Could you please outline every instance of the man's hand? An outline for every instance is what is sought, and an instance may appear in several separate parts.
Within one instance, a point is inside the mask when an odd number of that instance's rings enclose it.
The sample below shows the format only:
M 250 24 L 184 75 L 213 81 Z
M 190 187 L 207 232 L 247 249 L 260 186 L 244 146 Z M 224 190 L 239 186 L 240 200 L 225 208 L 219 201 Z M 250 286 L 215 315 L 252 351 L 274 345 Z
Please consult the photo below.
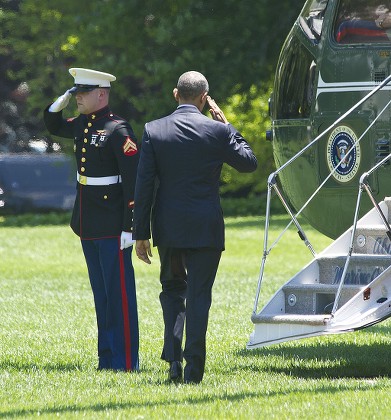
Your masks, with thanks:
M 228 121 L 225 116 L 223 112 L 216 103 L 210 96 L 207 96 L 207 102 L 211 115 L 214 120 L 219 121 L 223 123 L 228 123 Z
M 136 240 L 136 253 L 138 258 L 148 264 L 151 264 L 151 259 L 150 261 L 149 257 L 152 257 L 150 242 L 149 240 Z
M 135 243 L 135 240 L 133 240 L 131 232 L 127 232 L 123 231 L 121 234 L 120 243 L 120 249 L 122 250 L 129 247 Z
M 54 102 L 49 108 L 49 112 L 59 112 L 65 108 L 68 104 L 72 95 L 73 94 L 69 91 L 72 89 L 69 89 Z

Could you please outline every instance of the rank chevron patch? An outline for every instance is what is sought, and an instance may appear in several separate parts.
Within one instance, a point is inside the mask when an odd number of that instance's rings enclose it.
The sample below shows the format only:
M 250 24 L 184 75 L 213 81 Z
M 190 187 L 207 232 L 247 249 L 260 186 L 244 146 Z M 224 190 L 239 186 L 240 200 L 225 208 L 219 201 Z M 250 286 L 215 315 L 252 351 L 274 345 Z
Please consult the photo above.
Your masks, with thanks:
M 137 146 L 135 142 L 129 137 L 127 137 L 123 145 L 123 150 L 125 155 L 127 156 L 131 156 L 137 153 Z

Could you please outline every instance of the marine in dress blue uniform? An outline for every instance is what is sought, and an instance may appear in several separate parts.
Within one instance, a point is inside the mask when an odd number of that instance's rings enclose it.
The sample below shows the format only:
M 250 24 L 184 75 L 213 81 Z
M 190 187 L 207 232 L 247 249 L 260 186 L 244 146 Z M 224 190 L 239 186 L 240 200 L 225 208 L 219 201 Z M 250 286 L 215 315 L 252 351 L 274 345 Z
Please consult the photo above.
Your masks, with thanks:
M 71 228 L 80 238 L 88 269 L 89 276 L 94 298 L 98 329 L 98 343 L 99 369 L 129 370 L 139 370 L 139 335 L 135 280 L 131 257 L 133 241 L 132 232 L 135 181 L 139 157 L 136 138 L 129 123 L 111 111 L 108 102 L 109 88 L 116 77 L 110 74 L 88 69 L 73 68 L 68 71 L 74 78 L 75 85 L 44 110 L 44 122 L 49 132 L 54 135 L 73 139 L 77 166 L 76 183 L 77 192 L 71 220 Z M 62 111 L 67 105 L 71 96 L 75 95 L 80 115 L 74 118 L 63 119 Z
M 228 122 L 220 109 L 208 95 L 208 83 L 204 76 L 197 72 L 186 72 L 179 79 L 173 94 L 180 106 L 169 116 L 147 123 L 144 129 L 135 195 L 134 234 L 137 256 L 146 263 L 150 263 L 151 219 L 153 243 L 157 246 L 161 263 L 160 280 L 162 287 L 160 298 L 165 326 L 162 359 L 170 363 L 169 380 L 182 380 L 197 383 L 203 379 L 206 356 L 206 335 L 209 311 L 212 299 L 212 289 L 224 244 L 224 223 L 219 194 L 219 182 L 222 166 L 225 162 L 240 172 L 250 172 L 256 169 L 257 161 L 250 147 L 240 133 Z M 201 113 L 207 101 L 213 118 L 209 118 Z M 182 352 L 182 342 L 186 319 L 186 342 Z M 182 373 L 182 358 L 186 359 L 186 367 Z M 156 178 L 159 184 L 155 192 Z

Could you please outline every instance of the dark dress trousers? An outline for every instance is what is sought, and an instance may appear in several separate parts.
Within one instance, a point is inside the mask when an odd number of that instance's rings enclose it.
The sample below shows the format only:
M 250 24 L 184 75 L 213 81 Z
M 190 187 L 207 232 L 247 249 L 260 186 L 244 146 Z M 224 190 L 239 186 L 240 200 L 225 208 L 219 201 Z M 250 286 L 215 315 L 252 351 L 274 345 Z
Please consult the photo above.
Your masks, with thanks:
M 133 223 L 134 189 L 139 156 L 136 139 L 131 126 L 122 118 L 112 113 L 108 107 L 87 115 L 80 115 L 76 118 L 64 119 L 61 112 L 55 113 L 48 111 L 49 106 L 44 113 L 44 122 L 49 132 L 58 136 L 73 139 L 77 168 L 77 192 L 71 220 L 71 228 L 80 237 L 87 265 L 94 298 L 98 328 L 98 343 L 99 369 L 137 370 L 139 339 L 135 281 L 131 257 L 132 247 L 120 251 L 120 237 L 122 231 L 131 232 Z
M 224 243 L 224 223 L 219 194 L 219 183 L 222 165 L 226 163 L 241 172 L 250 172 L 256 169 L 257 161 L 250 147 L 238 131 L 231 125 L 215 121 L 203 115 L 194 105 L 181 105 L 170 116 L 147 123 L 144 130 L 136 185 L 133 235 L 135 239 L 143 240 L 151 238 L 150 217 L 152 221 L 152 235 L 154 244 L 158 247 L 161 264 L 160 280 L 163 288 L 160 297 L 165 325 L 164 344 L 162 358 L 167 361 L 181 361 L 184 322 L 186 317 L 186 341 L 183 355 L 186 360 L 185 381 L 200 382 L 203 376 L 205 361 L 205 341 L 212 288 Z

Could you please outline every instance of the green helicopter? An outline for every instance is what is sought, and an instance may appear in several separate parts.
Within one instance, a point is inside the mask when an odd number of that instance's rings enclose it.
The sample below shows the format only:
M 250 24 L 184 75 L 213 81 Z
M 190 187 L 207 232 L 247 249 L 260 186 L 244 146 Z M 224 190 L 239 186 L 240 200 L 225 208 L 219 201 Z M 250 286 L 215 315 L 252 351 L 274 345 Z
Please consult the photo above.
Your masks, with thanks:
M 282 48 L 277 66 L 273 91 L 270 98 L 269 109 L 272 124 L 267 136 L 272 142 L 277 172 L 270 178 L 281 186 L 289 207 L 301 214 L 311 225 L 324 234 L 335 239 L 352 225 L 360 177 L 390 154 L 391 120 L 391 58 L 391 2 L 385 3 L 373 0 L 308 0 L 304 5 Z M 381 168 L 371 175 L 368 181 L 374 197 L 379 201 L 391 194 L 391 166 L 387 160 Z M 370 199 L 362 202 L 361 214 L 366 213 L 371 206 Z

